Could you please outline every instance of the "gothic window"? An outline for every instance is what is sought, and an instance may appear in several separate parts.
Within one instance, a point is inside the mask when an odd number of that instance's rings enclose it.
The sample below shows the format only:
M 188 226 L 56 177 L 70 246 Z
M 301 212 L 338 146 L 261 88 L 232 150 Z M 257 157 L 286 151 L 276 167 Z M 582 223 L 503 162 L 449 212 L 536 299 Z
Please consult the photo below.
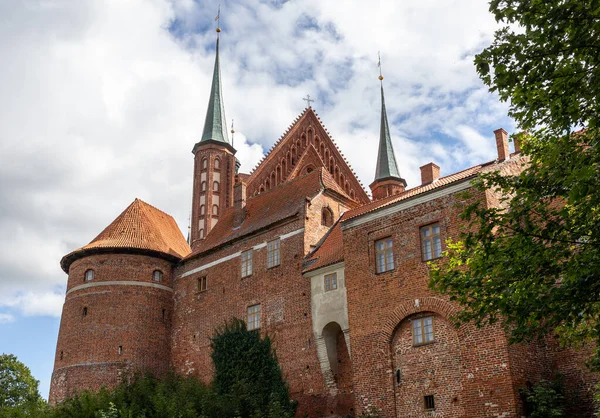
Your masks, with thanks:
M 282 181 L 281 172 L 281 168 L 279 165 L 276 169 L 276 178 L 277 184 L 280 184 Z
M 324 276 L 325 291 L 329 291 L 338 289 L 337 280 L 337 273 L 333 273 Z
M 354 190 L 350 190 L 350 196 L 353 200 L 355 197 L 355 195 Z
M 207 187 L 206 181 L 202 181 L 201 186 L 201 191 L 204 192 L 206 191 L 206 185 Z
M 325 149 L 323 144 L 321 144 L 320 147 L 320 152 L 321 156 L 324 156 L 325 152 L 324 149 Z
M 345 182 L 345 178 L 343 174 L 340 174 L 339 177 L 339 183 L 342 188 L 344 187 Z
M 334 159 L 332 158 L 330 158 L 329 163 L 329 172 L 332 174 L 334 174 Z
M 393 245 L 392 237 L 387 237 L 389 238 L 382 239 L 375 242 L 376 269 L 376 273 L 381 273 L 395 269 L 394 268 Z
M 206 291 L 207 289 L 207 278 L 208 277 L 204 276 L 197 279 L 197 290 L 200 292 Z
M 200 216 L 204 216 L 205 214 L 205 205 L 201 205 L 200 208 Z
M 203 170 L 207 169 L 208 161 L 205 157 L 202 161 L 202 165 L 201 165 Z
M 199 230 L 199 238 L 202 239 L 204 238 L 204 230 L 205 229 L 201 228 Z
M 260 324 L 261 314 L 261 304 L 258 304 L 247 307 L 247 330 L 253 330 L 260 329 L 261 323 Z
M 159 270 L 155 270 L 152 277 L 154 282 L 162 282 L 163 275 L 162 271 Z
M 241 253 L 241 277 L 243 278 L 252 275 L 252 271 L 253 265 L 252 266 L 253 250 L 251 249 Z
M 218 204 L 217 206 L 216 204 L 212 206 L 212 215 L 218 215 L 218 210 L 219 212 Z
M 213 184 L 213 190 L 214 192 L 218 192 L 219 190 L 219 183 L 218 181 L 214 181 Z
M 92 281 L 94 278 L 94 270 L 90 269 L 85 272 L 85 281 Z
M 436 223 L 419 228 L 420 229 L 422 252 L 422 256 L 424 261 L 430 260 L 441 257 L 442 248 L 441 245 L 440 228 L 439 223 Z
M 307 146 L 308 144 L 308 140 L 306 135 L 302 135 L 302 141 L 304 144 L 304 146 Z
M 322 210 L 322 215 L 321 224 L 324 226 L 330 227 L 333 223 L 333 213 L 331 209 L 326 207 L 325 206 Z
M 271 186 L 270 181 L 268 180 L 266 180 L 265 184 L 265 188 L 266 190 L 270 190 Z
M 218 158 L 216 158 L 214 162 L 214 168 L 217 170 L 221 169 L 220 168 L 220 159 Z
M 267 243 L 267 267 L 269 268 L 274 267 L 280 265 L 280 239 L 278 239 L 271 241 Z
M 416 346 L 428 343 L 434 341 L 433 328 L 433 317 L 429 316 L 430 317 L 417 318 L 412 320 L 413 340 L 413 346 Z
M 259 188 L 259 193 L 261 193 L 265 191 L 265 189 L 263 185 L 262 184 Z

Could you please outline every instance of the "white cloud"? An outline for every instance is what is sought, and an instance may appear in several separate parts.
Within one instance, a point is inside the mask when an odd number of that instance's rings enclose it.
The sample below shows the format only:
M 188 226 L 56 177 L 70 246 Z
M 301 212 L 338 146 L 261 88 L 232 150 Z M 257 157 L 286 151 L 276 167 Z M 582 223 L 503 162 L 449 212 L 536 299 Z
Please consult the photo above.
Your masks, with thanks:
M 10 323 L 15 321 L 15 317 L 13 315 L 4 313 L 0 313 L 0 324 L 3 324 Z

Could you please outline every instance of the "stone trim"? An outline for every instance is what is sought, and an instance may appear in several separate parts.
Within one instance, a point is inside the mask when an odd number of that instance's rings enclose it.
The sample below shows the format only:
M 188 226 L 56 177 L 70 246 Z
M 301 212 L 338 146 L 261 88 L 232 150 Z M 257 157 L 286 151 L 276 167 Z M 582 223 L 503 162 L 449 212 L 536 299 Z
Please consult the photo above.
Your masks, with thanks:
M 241 251 L 240 251 L 221 258 L 188 271 L 180 275 L 179 278 L 183 278 L 217 265 L 235 258 L 241 256 Z M 286 239 L 301 233 L 304 232 L 304 228 L 301 228 L 286 234 L 280 235 L 279 238 L 282 241 Z M 252 247 L 253 250 L 257 250 L 267 246 L 266 240 L 264 243 L 259 244 Z
M 83 290 L 89 288 L 101 286 L 134 286 L 149 287 L 167 291 L 172 293 L 173 289 L 167 286 L 159 284 L 139 281 L 102 281 L 104 282 L 90 283 L 84 284 L 76 286 L 67 291 L 66 295 L 79 290 Z

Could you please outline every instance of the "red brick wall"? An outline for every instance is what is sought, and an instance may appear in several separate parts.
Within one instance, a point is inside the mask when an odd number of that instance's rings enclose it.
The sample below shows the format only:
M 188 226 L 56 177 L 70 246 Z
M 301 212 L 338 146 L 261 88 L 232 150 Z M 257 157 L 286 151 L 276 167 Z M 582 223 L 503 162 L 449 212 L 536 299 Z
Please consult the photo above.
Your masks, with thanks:
M 164 273 L 161 285 L 172 286 L 172 268 L 170 263 L 158 258 L 138 255 L 108 254 L 89 256 L 75 261 L 70 267 L 67 289 L 68 293 L 63 308 L 50 393 L 50 402 L 57 402 L 83 389 L 97 389 L 104 385 L 109 387 L 117 385 L 123 370 L 148 370 L 160 376 L 170 368 L 170 330 L 173 307 L 172 292 L 147 286 L 106 284 L 112 281 L 130 281 L 154 284 L 152 277 L 154 270 L 160 270 Z M 95 273 L 94 281 L 84 282 L 84 274 L 87 269 L 93 269 Z M 90 287 L 77 289 L 80 285 L 91 285 Z M 84 317 L 83 309 L 87 307 L 87 313 Z M 119 355 L 119 345 L 123 349 Z
M 344 230 L 344 253 L 355 391 L 358 413 L 377 407 L 387 417 L 396 416 L 396 407 L 400 410 L 399 416 L 429 416 L 422 409 L 412 410 L 406 406 L 409 402 L 422 407 L 424 379 L 429 379 L 429 385 L 441 408 L 455 412 L 462 411 L 469 417 L 516 414 L 516 402 L 511 382 L 507 343 L 503 332 L 497 326 L 478 330 L 468 324 L 460 328 L 456 337 L 452 335 L 446 321 L 455 312 L 456 307 L 428 289 L 429 274 L 427 264 L 422 261 L 420 244 L 419 227 L 434 222 L 440 222 L 443 241 L 450 236 L 457 237 L 461 225 L 458 219 L 461 200 L 457 195 L 444 196 L 367 223 Z M 432 311 L 442 326 L 439 330 L 440 343 L 431 348 L 402 346 L 406 343 L 402 333 L 407 331 L 402 325 L 411 314 Z M 423 363 L 412 364 L 396 359 L 406 365 L 402 373 L 413 379 L 410 387 L 399 387 L 414 399 L 403 399 L 404 406 L 396 404 L 399 389 L 394 383 L 393 353 L 399 350 L 400 356 L 408 359 L 423 356 L 433 359 L 443 351 L 435 353 L 444 344 L 448 345 L 447 354 L 427 366 Z M 393 239 L 395 270 L 380 274 L 375 273 L 374 241 L 389 236 Z M 443 371 L 442 362 L 451 362 L 453 372 Z M 394 331 L 398 328 L 399 336 L 394 349 Z

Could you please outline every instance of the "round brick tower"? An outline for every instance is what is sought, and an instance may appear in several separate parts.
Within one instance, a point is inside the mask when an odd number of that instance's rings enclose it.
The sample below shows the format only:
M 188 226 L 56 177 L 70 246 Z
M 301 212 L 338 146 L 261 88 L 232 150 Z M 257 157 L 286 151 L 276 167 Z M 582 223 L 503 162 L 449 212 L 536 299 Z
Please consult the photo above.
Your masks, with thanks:
M 190 248 L 172 217 L 148 204 L 136 199 L 123 213 L 89 244 L 66 255 L 61 261 L 61 266 L 68 275 L 67 291 L 63 308 L 49 399 L 50 403 L 56 403 L 84 389 L 96 390 L 102 386 L 113 387 L 119 384 L 122 378 L 135 371 L 149 371 L 159 376 L 167 372 L 170 366 L 170 337 L 173 303 L 172 286 L 174 265 L 190 252 Z

